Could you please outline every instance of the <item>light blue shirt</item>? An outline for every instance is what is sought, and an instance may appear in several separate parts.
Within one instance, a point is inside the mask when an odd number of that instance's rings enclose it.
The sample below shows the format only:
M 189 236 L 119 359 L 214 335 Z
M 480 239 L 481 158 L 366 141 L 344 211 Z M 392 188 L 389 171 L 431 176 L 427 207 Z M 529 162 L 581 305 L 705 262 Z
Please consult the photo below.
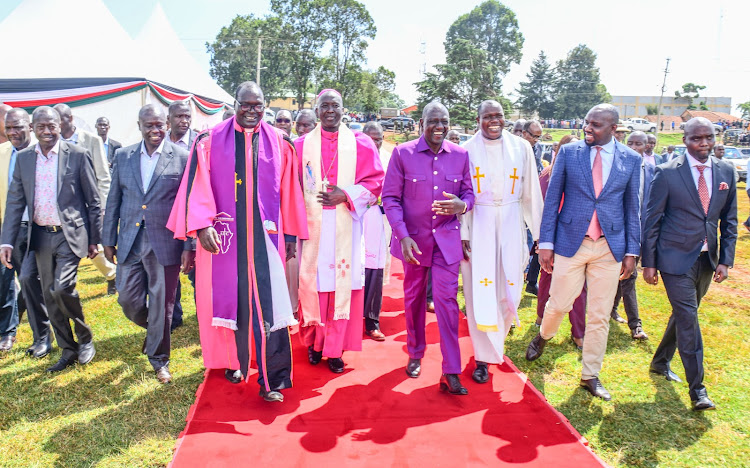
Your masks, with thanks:
M 8 177 L 8 187 L 10 187 L 13 177 L 17 156 L 18 151 L 14 146 L 12 150 L 9 166 Z
M 611 139 L 607 144 L 601 145 L 601 149 L 600 153 L 602 161 L 602 188 L 605 185 L 611 172 L 614 158 L 615 140 Z M 596 147 L 592 145 L 590 152 L 590 163 L 593 171 L 593 166 L 597 151 Z
M 164 139 L 156 149 L 152 155 L 148 155 L 144 142 L 141 143 L 140 164 L 141 174 L 143 186 L 143 192 L 145 193 L 149 186 L 155 170 L 156 165 L 163 151 L 164 143 Z

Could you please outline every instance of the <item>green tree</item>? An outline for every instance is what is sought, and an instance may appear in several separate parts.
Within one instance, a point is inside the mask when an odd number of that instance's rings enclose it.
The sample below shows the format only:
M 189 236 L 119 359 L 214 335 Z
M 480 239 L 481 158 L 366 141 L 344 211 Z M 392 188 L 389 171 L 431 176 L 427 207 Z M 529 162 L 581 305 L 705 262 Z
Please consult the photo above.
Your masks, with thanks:
M 742 113 L 742 119 L 750 119 L 750 101 L 746 101 L 748 102 L 741 103 L 737 106 Z
M 205 43 L 210 56 L 210 73 L 224 90 L 233 95 L 236 88 L 241 82 L 256 79 L 257 49 L 259 38 L 271 38 L 270 42 L 265 42 L 261 58 L 261 66 L 266 68 L 262 71 L 262 88 L 267 99 L 279 96 L 286 83 L 289 71 L 286 50 L 274 40 L 280 36 L 282 27 L 280 19 L 273 17 L 259 18 L 252 15 L 236 16 L 229 25 L 221 29 L 213 43 Z
M 556 68 L 557 79 L 555 83 L 555 118 L 559 119 L 580 118 L 584 117 L 590 108 L 600 103 L 611 101 L 611 97 L 604 86 L 600 81 L 599 69 L 596 65 L 596 54 L 586 45 L 581 44 L 572 49 L 564 60 L 558 61 Z
M 361 3 L 355 0 L 326 0 L 323 8 L 324 12 L 324 22 L 323 27 L 327 33 L 327 39 L 331 45 L 330 56 L 331 60 L 326 62 L 331 68 L 327 85 L 338 90 L 346 102 L 347 96 L 355 92 L 361 81 L 361 77 L 358 68 L 364 61 L 366 50 L 368 46 L 367 39 L 374 39 L 377 31 L 374 21 L 366 7 Z
M 452 50 L 461 49 L 460 41 L 467 41 L 477 49 L 485 52 L 485 60 L 494 65 L 494 73 L 488 77 L 487 87 L 493 89 L 500 90 L 503 77 L 509 72 L 511 65 L 520 63 L 524 39 L 523 35 L 519 29 L 517 20 L 514 12 L 496 0 L 487 0 L 468 13 L 460 16 L 451 26 L 447 32 L 445 44 L 446 55 Z
M 327 35 L 324 27 L 326 4 L 324 0 L 271 0 L 270 8 L 273 15 L 279 18 L 282 26 L 282 38 L 286 41 L 286 64 L 288 68 L 287 87 L 295 93 L 299 109 L 302 109 L 306 101 L 306 94 L 312 90 L 314 73 L 319 65 L 319 54 L 327 39 Z
M 658 113 L 658 105 L 646 105 L 647 116 L 648 115 L 657 115 Z
M 701 91 L 707 87 L 690 82 L 682 85 L 682 92 L 678 91 L 680 90 L 675 91 L 675 99 L 684 98 L 688 100 L 688 104 L 687 109 L 690 110 L 698 109 L 693 103 L 694 99 L 698 98 Z M 701 106 L 707 108 L 701 110 L 707 110 L 709 109 L 705 106 L 705 102 L 701 102 Z
M 378 112 L 381 107 L 403 107 L 404 102 L 394 93 L 395 85 L 395 73 L 381 66 L 376 71 L 366 70 L 357 65 L 350 68 L 350 75 L 349 79 L 357 83 L 354 91 L 347 96 L 346 108 L 360 112 Z
M 554 113 L 554 100 L 552 96 L 554 88 L 555 76 L 551 65 L 548 61 L 544 51 L 541 51 L 539 55 L 531 65 L 530 71 L 526 74 L 527 81 L 521 82 L 519 87 L 516 91 L 519 96 L 515 103 L 524 117 L 531 117 L 535 114 L 538 114 L 540 118 L 551 118 Z

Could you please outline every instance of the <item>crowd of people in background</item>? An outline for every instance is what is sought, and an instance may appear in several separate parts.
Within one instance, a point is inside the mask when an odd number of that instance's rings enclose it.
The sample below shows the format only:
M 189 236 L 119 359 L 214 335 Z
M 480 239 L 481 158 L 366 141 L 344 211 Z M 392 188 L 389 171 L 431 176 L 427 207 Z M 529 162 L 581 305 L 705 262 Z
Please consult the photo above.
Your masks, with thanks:
M 436 100 L 423 107 L 417 138 L 384 151 L 384 131 L 373 115 L 349 115 L 367 121 L 360 132 L 342 123 L 345 112 L 341 95 L 331 88 L 319 92 L 314 109 L 278 110 L 273 123 L 263 121 L 266 100 L 258 84 L 246 81 L 236 89 L 234 108 L 227 108 L 222 122 L 200 134 L 191 129 L 191 109 L 187 102 L 143 106 L 137 117 L 142 140 L 126 147 L 109 137 L 110 125 L 106 115 L 96 120 L 96 135 L 75 127 L 72 110 L 65 104 L 37 107 L 31 116 L 25 110 L 1 107 L 0 182 L 1 231 L 0 236 L 0 352 L 12 350 L 21 315 L 26 311 L 34 338 L 26 353 L 37 360 L 51 354 L 53 333 L 61 352 L 50 373 L 91 362 L 95 355 L 94 337 L 75 286 L 80 259 L 91 258 L 128 319 L 146 331 L 141 352 L 146 355 L 159 382 L 170 383 L 170 332 L 183 324 L 182 300 L 195 300 L 205 367 L 221 369 L 233 384 L 249 380 L 252 357 L 257 361 L 259 394 L 266 401 L 284 401 L 282 390 L 292 386 L 291 330 L 297 330 L 313 366 L 324 361 L 334 374 L 345 371 L 344 352 L 361 351 L 364 336 L 381 343 L 387 339 L 380 326 L 383 285 L 388 279 L 392 257 L 403 262 L 407 358 L 404 372 L 411 378 L 420 378 L 426 348 L 426 312 L 435 312 L 443 360 L 440 389 L 456 396 L 470 393 L 460 380 L 458 283 L 461 274 L 475 365 L 471 378 L 478 384 L 488 383 L 492 366 L 503 363 L 505 338 L 519 324 L 518 311 L 523 291 L 537 296 L 537 331 L 524 356 L 530 361 L 540 358 L 567 314 L 571 324 L 571 342 L 582 355 L 581 386 L 596 398 L 612 399 L 600 379 L 611 321 L 628 324 L 633 340 L 647 340 L 635 288 L 639 261 L 647 284 L 656 284 L 661 274 L 673 312 L 648 370 L 680 383 L 669 364 L 676 351 L 680 352 L 694 410 L 715 409 L 703 383 L 703 347 L 697 307 L 712 281 L 723 282 L 733 264 L 737 231 L 736 184 L 733 165 L 721 160 L 712 122 L 694 117 L 684 125 L 685 152 L 677 154 L 673 145 L 657 155 L 655 136 L 622 128 L 616 108 L 605 103 L 593 107 L 584 118 L 567 121 L 518 120 L 507 128 L 502 104 L 486 99 L 476 110 L 477 132 L 465 142 L 451 124 L 449 110 Z M 571 128 L 546 161 L 541 154 L 545 128 Z M 179 274 L 189 276 L 196 295 L 183 295 Z M 621 300 L 627 320 L 618 314 Z

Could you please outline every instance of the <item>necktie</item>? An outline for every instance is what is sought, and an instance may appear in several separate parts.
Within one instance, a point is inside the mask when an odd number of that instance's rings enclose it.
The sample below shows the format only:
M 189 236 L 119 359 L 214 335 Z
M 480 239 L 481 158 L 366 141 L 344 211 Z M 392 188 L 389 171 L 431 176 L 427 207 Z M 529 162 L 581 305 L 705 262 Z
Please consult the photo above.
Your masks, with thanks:
M 602 171 L 601 146 L 596 146 L 596 153 L 592 168 L 593 186 L 594 184 L 595 195 L 598 199 L 603 187 L 603 176 Z M 601 229 L 596 210 L 595 209 L 586 235 L 596 241 L 602 234 L 602 229 Z
M 695 168 L 699 171 L 698 188 L 698 192 L 703 209 L 705 214 L 707 214 L 709 209 L 710 199 L 709 193 L 705 177 L 704 176 L 704 170 L 708 167 L 704 165 L 699 165 Z

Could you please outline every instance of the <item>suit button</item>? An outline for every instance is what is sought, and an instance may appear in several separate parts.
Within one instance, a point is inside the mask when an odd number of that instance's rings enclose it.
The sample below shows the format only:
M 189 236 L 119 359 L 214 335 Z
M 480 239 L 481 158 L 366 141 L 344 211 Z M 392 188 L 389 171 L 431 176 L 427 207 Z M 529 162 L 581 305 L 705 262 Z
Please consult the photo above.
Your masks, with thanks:
M 438 160 L 438 159 L 437 155 L 435 158 L 434 156 L 434 160 Z
M 433 214 L 432 219 L 436 219 L 436 215 L 434 215 Z
M 140 223 L 138 222 L 134 224 L 137 226 L 135 227 L 140 227 Z
M 436 175 L 438 174 L 438 171 L 434 171 L 433 174 Z
M 434 186 L 434 190 L 438 190 L 438 186 Z
M 148 207 L 145 205 L 146 204 L 142 205 L 142 209 L 144 209 L 144 210 Z
M 432 229 L 432 232 L 434 233 L 437 231 L 434 229 Z
M 413 182 L 417 182 L 417 179 L 413 179 Z

